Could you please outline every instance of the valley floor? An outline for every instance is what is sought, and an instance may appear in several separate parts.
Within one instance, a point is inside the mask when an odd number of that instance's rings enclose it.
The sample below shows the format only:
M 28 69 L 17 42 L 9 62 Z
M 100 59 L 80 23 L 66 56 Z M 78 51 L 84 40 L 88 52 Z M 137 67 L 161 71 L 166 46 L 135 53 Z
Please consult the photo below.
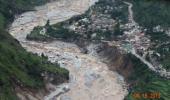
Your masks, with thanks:
M 58 41 L 54 41 L 50 43 L 43 43 L 25 40 L 27 34 L 31 32 L 34 27 L 40 25 L 44 25 L 48 19 L 52 22 L 52 24 L 66 20 L 72 17 L 72 16 L 84 13 L 96 0 L 83 0 L 73 0 L 68 4 L 67 0 L 62 1 L 56 1 L 37 8 L 36 7 L 37 11 L 27 12 L 19 16 L 12 24 L 9 31 L 16 39 L 18 39 L 24 48 L 31 52 L 40 54 L 42 53 L 48 56 L 49 60 L 53 62 L 59 61 L 57 62 L 63 67 L 70 71 L 70 80 L 68 84 L 61 85 L 53 91 L 42 99 L 48 100 L 52 99 L 61 100 L 83 100 L 97 100 L 123 100 L 127 93 L 127 89 L 123 77 L 115 72 L 110 71 L 105 63 L 101 62 L 99 58 L 92 53 L 92 55 L 82 53 L 78 46 L 75 45 L 75 44 Z

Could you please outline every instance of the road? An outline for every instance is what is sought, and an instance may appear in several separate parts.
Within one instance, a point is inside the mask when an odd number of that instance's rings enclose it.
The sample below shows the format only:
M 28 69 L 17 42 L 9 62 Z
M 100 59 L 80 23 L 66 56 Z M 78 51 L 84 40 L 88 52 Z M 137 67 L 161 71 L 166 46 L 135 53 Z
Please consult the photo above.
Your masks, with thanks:
M 131 51 L 131 55 L 132 54 L 142 61 L 143 63 L 147 65 L 149 69 L 159 74 L 160 76 L 165 77 L 169 79 L 170 79 L 170 71 L 169 73 L 166 69 L 162 68 L 164 67 L 154 66 L 149 62 L 141 56 L 135 52 L 137 51 L 135 50 L 134 46 Z M 129 14 L 129 24 L 135 25 L 137 27 L 138 24 L 135 22 L 133 15 L 133 9 L 132 11 L 133 4 L 128 2 L 123 2 L 129 6 L 128 8 Z
M 133 17 L 133 9 L 132 11 L 133 4 L 128 2 L 123 2 L 128 5 L 129 18 L 129 22 L 132 23 L 136 23 Z

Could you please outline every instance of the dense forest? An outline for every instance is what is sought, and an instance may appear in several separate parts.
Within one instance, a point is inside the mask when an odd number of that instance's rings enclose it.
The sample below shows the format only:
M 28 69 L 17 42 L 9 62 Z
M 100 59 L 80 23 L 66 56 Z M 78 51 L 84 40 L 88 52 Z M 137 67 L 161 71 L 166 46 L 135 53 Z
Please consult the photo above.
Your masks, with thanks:
M 48 0 L 0 0 L 0 100 L 18 100 L 14 90 L 16 85 L 17 86 L 22 88 L 26 88 L 33 89 L 37 90 L 44 87 L 44 82 L 43 77 L 40 75 L 45 72 L 55 74 L 58 78 L 56 85 L 57 84 L 61 83 L 67 80 L 68 80 L 68 71 L 63 68 L 60 68 L 58 64 L 53 64 L 46 60 L 48 58 L 42 55 L 42 57 L 37 56 L 37 55 L 26 52 L 26 50 L 22 48 L 18 41 L 13 38 L 10 34 L 6 32 L 7 25 L 12 21 L 13 21 L 15 14 L 18 14 L 28 10 L 33 10 L 34 5 L 39 5 L 44 3 Z
M 169 27 L 170 25 L 170 18 L 169 20 L 170 15 L 169 10 L 170 12 L 170 6 L 169 8 L 170 1 L 168 0 L 127 0 L 133 3 L 134 4 L 133 8 L 134 12 L 135 20 L 142 26 L 149 28 L 156 27 L 154 26 L 160 25 L 164 27 Z

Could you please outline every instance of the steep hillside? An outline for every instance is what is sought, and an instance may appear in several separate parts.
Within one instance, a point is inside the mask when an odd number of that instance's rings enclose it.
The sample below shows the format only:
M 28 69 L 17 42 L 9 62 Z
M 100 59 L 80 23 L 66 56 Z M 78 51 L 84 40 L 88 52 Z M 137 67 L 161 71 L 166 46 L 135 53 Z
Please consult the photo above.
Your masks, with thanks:
M 163 27 L 168 27 L 170 26 L 169 22 L 170 24 L 170 18 L 169 20 L 170 15 L 169 11 L 170 9 L 169 4 L 170 4 L 169 0 L 141 0 L 143 1 L 135 0 L 126 0 L 132 2 L 134 5 L 133 9 L 134 11 L 135 20 L 142 26 L 149 28 L 152 28 L 158 25 L 165 26 Z
M 15 93 L 15 87 L 31 89 L 37 91 L 45 86 L 45 81 L 43 77 L 43 73 L 44 74 L 48 76 L 48 74 L 54 74 L 56 81 L 55 79 L 55 84 L 59 84 L 68 80 L 68 71 L 62 68 L 60 68 L 58 64 L 53 64 L 47 61 L 47 58 L 42 55 L 42 57 L 37 57 L 39 56 L 26 52 L 21 46 L 17 40 L 16 40 L 10 35 L 5 31 L 7 23 L 11 22 L 13 19 L 15 14 L 21 13 L 21 12 L 32 9 L 34 5 L 41 4 L 38 2 L 43 1 L 47 1 L 45 0 L 34 0 L 12 0 L 14 1 L 8 0 L 0 0 L 0 100 L 18 100 L 18 99 Z
M 110 70 L 117 71 L 122 75 L 123 75 L 127 82 L 129 87 L 129 93 L 125 99 L 126 100 L 153 100 L 151 99 L 158 100 L 169 100 L 170 96 L 169 97 L 170 88 L 169 90 L 170 84 L 170 80 L 168 80 L 164 78 L 161 77 L 147 68 L 147 66 L 134 56 L 130 54 L 121 54 L 119 50 L 115 47 L 110 46 L 106 44 L 104 44 L 99 48 L 106 48 L 100 50 L 99 54 L 104 61 L 105 62 L 109 65 Z M 134 95 L 139 94 L 137 97 Z M 158 95 L 159 93 L 161 95 Z M 157 92 L 158 94 L 156 94 Z

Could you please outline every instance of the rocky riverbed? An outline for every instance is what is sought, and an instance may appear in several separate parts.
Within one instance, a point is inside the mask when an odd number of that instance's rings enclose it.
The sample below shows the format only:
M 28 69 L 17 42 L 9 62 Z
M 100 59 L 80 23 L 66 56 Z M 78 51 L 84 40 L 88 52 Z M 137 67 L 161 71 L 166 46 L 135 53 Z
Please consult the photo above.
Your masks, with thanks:
M 55 87 L 53 91 L 45 96 L 41 97 L 42 99 L 47 100 L 123 100 L 127 93 L 127 89 L 125 86 L 124 78 L 115 72 L 109 70 L 107 65 L 98 58 L 93 50 L 93 45 L 89 45 L 89 54 L 85 54 L 81 52 L 80 48 L 76 45 L 72 43 L 68 43 L 59 41 L 55 41 L 48 43 L 44 43 L 32 41 L 25 40 L 27 34 L 31 32 L 34 27 L 40 25 L 44 25 L 48 19 L 54 24 L 68 19 L 73 16 L 78 15 L 83 13 L 93 4 L 98 0 L 59 0 L 36 8 L 36 11 L 26 12 L 18 16 L 12 24 L 9 31 L 21 44 L 27 51 L 40 54 L 43 53 L 48 57 L 51 62 L 57 62 L 63 67 L 69 70 L 70 74 L 70 78 L 69 83 L 65 83 Z M 37 100 L 39 100 L 34 97 L 31 97 Z

